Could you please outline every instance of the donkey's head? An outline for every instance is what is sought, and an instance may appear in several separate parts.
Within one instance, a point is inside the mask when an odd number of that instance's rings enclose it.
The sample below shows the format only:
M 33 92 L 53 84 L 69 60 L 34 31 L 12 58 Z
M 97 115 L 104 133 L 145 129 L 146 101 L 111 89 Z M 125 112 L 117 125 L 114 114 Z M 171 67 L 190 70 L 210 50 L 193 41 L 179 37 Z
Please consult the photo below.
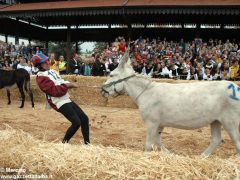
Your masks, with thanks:
M 134 70 L 132 68 L 130 64 L 131 64 L 129 58 L 129 49 L 127 49 L 118 66 L 115 70 L 111 72 L 108 79 L 104 84 L 102 87 L 101 92 L 101 93 L 104 97 L 108 97 L 109 95 L 116 96 L 117 96 L 124 93 L 124 82 L 126 82 L 126 81 L 134 76 L 135 76 Z

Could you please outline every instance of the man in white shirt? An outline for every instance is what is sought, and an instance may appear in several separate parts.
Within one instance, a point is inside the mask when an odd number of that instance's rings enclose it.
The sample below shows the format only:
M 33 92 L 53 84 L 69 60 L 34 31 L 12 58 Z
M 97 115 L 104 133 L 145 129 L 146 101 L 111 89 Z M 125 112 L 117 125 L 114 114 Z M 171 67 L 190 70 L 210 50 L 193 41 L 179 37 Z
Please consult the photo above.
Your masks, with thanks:
M 22 55 L 18 55 L 20 56 L 18 57 L 20 62 L 17 66 L 17 69 L 21 69 L 20 68 L 27 70 L 29 74 L 32 74 L 31 69 L 32 69 L 26 62 L 25 57 L 24 59 Z

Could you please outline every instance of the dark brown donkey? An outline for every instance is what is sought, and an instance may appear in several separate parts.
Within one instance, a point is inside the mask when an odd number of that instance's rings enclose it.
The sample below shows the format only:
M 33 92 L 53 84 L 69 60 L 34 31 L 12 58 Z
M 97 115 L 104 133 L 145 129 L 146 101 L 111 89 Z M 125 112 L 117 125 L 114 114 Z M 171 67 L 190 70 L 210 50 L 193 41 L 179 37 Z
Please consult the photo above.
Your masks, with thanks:
M 30 76 L 28 72 L 24 69 L 16 69 L 18 70 L 13 70 L 9 71 L 5 70 L 0 70 L 0 89 L 5 88 L 7 89 L 8 103 L 9 104 L 11 104 L 10 93 L 10 92 L 9 88 L 14 87 L 12 86 L 17 85 L 18 88 L 21 95 L 22 100 L 20 108 L 22 108 L 24 107 L 25 97 L 24 88 L 29 95 L 31 99 L 32 107 L 34 108 L 33 94 L 30 88 Z

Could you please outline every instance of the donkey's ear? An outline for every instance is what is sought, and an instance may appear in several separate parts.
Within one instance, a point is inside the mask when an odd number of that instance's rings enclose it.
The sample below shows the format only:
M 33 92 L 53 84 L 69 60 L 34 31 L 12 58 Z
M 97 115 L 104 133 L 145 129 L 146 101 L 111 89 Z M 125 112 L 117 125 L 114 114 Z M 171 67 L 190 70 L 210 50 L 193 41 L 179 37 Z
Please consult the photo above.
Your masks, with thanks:
M 124 66 L 127 62 L 129 58 L 129 53 L 130 49 L 128 48 L 127 48 L 122 58 L 121 57 L 121 61 L 120 61 L 118 66 L 120 67 L 124 67 Z

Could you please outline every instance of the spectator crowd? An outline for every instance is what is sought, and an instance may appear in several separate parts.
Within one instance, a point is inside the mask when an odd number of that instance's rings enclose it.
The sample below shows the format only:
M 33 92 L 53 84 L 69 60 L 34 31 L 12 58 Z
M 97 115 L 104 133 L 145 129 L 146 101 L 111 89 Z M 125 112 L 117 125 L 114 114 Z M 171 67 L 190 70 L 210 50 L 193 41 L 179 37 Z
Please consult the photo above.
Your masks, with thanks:
M 192 42 L 187 42 L 182 39 L 178 42 L 170 41 L 163 39 L 156 38 L 156 39 L 143 38 L 141 37 L 134 41 L 128 42 L 122 37 L 118 37 L 111 44 L 107 44 L 103 51 L 96 48 L 93 50 L 92 54 L 81 58 L 77 52 L 69 62 L 69 68 L 67 71 L 67 63 L 61 54 L 57 59 L 54 54 L 49 54 L 49 62 L 52 68 L 59 72 L 61 75 L 66 74 L 72 74 L 88 76 L 103 76 L 107 75 L 117 67 L 120 60 L 126 50 L 127 46 L 129 46 L 131 50 L 131 57 L 133 69 L 138 73 L 146 75 L 155 78 L 168 78 L 188 80 L 240 80 L 240 70 L 239 66 L 240 54 L 240 44 L 237 42 L 228 40 L 224 41 L 216 39 L 210 39 L 206 42 L 199 38 L 195 38 Z M 20 68 L 24 68 L 31 74 L 36 74 L 38 70 L 32 66 L 31 59 L 32 55 L 40 52 L 38 48 L 33 49 L 29 46 L 25 46 L 24 43 L 20 45 L 6 44 L 0 44 L 0 68 L 8 70 Z

